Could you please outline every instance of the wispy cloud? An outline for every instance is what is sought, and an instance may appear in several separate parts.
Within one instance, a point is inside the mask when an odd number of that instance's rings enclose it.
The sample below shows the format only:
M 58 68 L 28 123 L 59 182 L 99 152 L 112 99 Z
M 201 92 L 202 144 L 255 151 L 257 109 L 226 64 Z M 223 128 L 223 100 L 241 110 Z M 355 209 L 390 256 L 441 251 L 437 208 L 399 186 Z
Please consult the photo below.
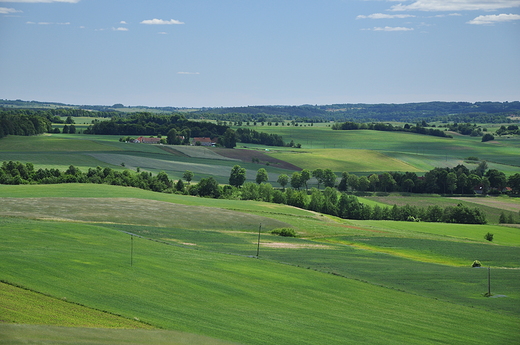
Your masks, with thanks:
M 128 23 L 125 21 L 120 21 L 120 24 L 126 25 Z
M 459 11 L 480 10 L 489 11 L 507 8 L 520 7 L 520 0 L 417 0 L 410 4 L 406 5 L 400 4 L 392 6 L 390 10 L 393 11 Z
M 376 14 L 366 15 L 359 15 L 355 18 L 358 19 L 385 19 L 402 18 L 406 18 L 415 17 L 415 15 L 403 14 L 396 14 L 390 15 L 392 14 L 374 13 Z
M 185 23 L 177 20 L 172 19 L 170 20 L 154 19 L 150 19 L 152 20 L 144 20 L 140 23 L 142 24 L 153 25 L 178 25 L 183 24 Z
M 22 3 L 52 3 L 56 2 L 63 3 L 77 3 L 81 0 L 0 0 L 0 2 Z
M 22 12 L 21 10 L 17 10 L 13 8 L 0 7 L 0 14 L 7 14 L 18 13 Z
M 520 20 L 520 15 L 516 14 L 500 14 L 496 15 L 481 15 L 472 20 L 466 23 L 470 24 L 481 25 L 490 24 Z
M 403 31 L 413 31 L 414 29 L 415 28 L 399 27 L 392 27 L 387 26 L 383 27 L 375 27 L 371 30 L 376 31 L 384 31 L 388 32 Z
M 436 18 L 441 18 L 451 16 L 463 16 L 459 13 L 452 13 L 448 14 L 441 14 L 433 16 L 430 16 Z
M 127 31 L 130 29 L 123 27 L 114 28 L 116 27 L 112 28 L 113 31 Z
M 29 21 L 25 23 L 27 24 L 42 25 L 70 25 L 70 22 L 60 22 L 56 23 L 52 22 L 33 22 Z
M 201 73 L 197 72 L 177 72 L 177 74 L 188 75 L 198 75 Z

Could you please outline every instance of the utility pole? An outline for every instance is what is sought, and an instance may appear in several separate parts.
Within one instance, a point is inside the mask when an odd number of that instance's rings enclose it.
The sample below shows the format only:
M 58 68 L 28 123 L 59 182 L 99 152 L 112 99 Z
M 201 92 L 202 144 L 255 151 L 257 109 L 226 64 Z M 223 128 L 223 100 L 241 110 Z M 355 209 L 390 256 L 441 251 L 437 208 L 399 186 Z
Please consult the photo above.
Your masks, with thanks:
M 256 257 L 258 258 L 259 256 L 260 241 L 261 229 L 261 224 L 260 222 L 258 236 L 257 251 Z
M 488 297 L 492 296 L 491 295 L 490 282 L 490 266 L 488 266 Z
M 134 238 L 133 240 L 134 236 L 132 234 L 131 236 L 131 266 L 133 266 L 133 242 Z

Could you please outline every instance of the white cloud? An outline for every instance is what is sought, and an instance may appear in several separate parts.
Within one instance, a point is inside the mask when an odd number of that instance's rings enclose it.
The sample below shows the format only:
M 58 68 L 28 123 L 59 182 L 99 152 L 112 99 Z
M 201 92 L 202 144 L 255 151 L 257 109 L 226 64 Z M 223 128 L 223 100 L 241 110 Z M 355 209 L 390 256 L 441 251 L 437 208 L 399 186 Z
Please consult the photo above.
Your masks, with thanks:
M 150 20 L 144 20 L 140 23 L 142 24 L 153 25 L 169 25 L 180 24 L 184 24 L 184 22 L 172 19 L 168 21 L 169 20 L 156 19 L 152 19 Z
M 376 31 L 385 31 L 389 32 L 400 31 L 411 31 L 415 30 L 413 28 L 401 27 L 392 27 L 387 26 L 383 27 L 375 27 L 371 30 Z
M 456 11 L 479 10 L 491 11 L 506 8 L 520 7 L 520 0 L 418 0 L 408 5 L 399 4 L 392 6 L 390 10 L 393 11 Z
M 68 3 L 77 3 L 81 0 L 0 0 L 0 2 L 22 3 L 51 3 L 55 2 Z
M 128 23 L 125 21 L 121 21 L 120 24 L 126 25 Z
M 516 14 L 500 14 L 496 15 L 481 15 L 472 20 L 466 23 L 471 24 L 479 25 L 490 24 L 512 21 L 516 20 L 520 20 L 520 15 Z
M 123 27 L 120 27 L 116 28 L 112 28 L 113 31 L 127 31 L 130 29 Z
M 29 21 L 25 23 L 27 24 L 31 24 L 44 25 L 70 25 L 70 22 L 60 22 L 56 23 L 50 22 L 33 22 Z
M 177 74 L 188 75 L 198 75 L 201 73 L 197 72 L 177 72 Z
M 22 12 L 22 11 L 14 9 L 15 8 L 10 8 L 0 7 L 0 14 L 6 14 L 17 13 Z
M 167 35 L 167 32 L 158 32 L 158 34 L 165 35 Z
M 415 15 L 401 14 L 397 14 L 393 15 L 380 13 L 376 13 L 367 16 L 363 15 L 359 15 L 355 18 L 358 19 L 367 19 L 365 18 L 372 19 L 385 19 L 402 18 L 406 18 L 415 17 Z
M 457 13 L 452 13 L 448 14 L 441 14 L 433 16 L 431 17 L 437 18 L 441 18 L 449 16 L 462 16 L 461 14 Z

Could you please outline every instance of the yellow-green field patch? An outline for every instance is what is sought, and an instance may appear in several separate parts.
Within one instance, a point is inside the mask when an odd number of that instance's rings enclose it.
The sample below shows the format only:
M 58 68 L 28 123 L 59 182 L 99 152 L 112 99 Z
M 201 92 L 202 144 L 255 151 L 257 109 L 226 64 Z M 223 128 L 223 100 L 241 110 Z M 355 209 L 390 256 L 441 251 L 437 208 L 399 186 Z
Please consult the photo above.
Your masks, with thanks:
M 320 168 L 323 169 L 328 168 L 336 172 L 347 171 L 351 172 L 382 171 L 403 171 L 418 172 L 420 170 L 409 164 L 376 151 L 370 150 L 346 149 L 311 149 L 313 150 L 282 152 L 273 152 L 268 154 L 278 159 L 283 160 L 300 167 L 312 170 Z
M 147 329 L 151 329 L 156 328 L 134 320 L 128 319 L 112 314 L 89 308 L 73 303 L 66 302 L 65 298 L 62 300 L 0 282 L 0 323 L 14 323 L 39 324 L 73 327 L 119 328 L 132 329 L 142 328 Z
M 92 141 L 89 136 L 82 136 L 75 140 L 65 139 L 55 135 L 47 135 L 33 136 L 29 137 L 23 136 L 8 136 L 0 140 L 0 152 L 74 152 L 97 151 L 115 151 L 120 149 L 107 145 Z

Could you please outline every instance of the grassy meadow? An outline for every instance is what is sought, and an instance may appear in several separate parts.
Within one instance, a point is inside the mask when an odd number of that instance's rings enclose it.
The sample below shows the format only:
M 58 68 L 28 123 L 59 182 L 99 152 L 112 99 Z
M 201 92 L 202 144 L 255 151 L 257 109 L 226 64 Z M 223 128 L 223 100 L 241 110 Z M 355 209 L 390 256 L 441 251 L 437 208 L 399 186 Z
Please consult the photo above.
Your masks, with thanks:
M 1 279 L 51 296 L 133 321 L 137 319 L 157 328 L 248 344 L 275 343 L 296 344 L 360 342 L 369 343 L 435 342 L 482 343 L 511 344 L 520 334 L 517 326 L 520 315 L 519 275 L 520 237 L 517 229 L 494 225 L 465 225 L 372 221 L 346 221 L 286 206 L 253 202 L 207 199 L 157 193 L 116 186 L 69 184 L 66 189 L 55 186 L 1 186 L 0 232 L 4 241 L 0 253 L 3 266 Z M 469 267 L 475 258 L 491 268 L 493 298 L 482 297 L 487 290 L 487 270 Z M 279 227 L 293 227 L 299 235 L 297 239 L 270 235 L 267 231 Z M 260 223 L 262 228 L 259 260 L 255 258 Z M 489 243 L 482 236 L 487 231 L 495 233 L 496 241 Z M 193 214 L 193 219 L 180 217 L 182 213 Z M 129 233 L 140 236 L 131 240 Z M 474 328 L 475 319 L 482 325 Z
M 402 162 L 402 171 L 417 171 L 404 169 L 404 163 L 422 171 L 427 171 L 437 167 L 453 166 L 464 163 L 465 158 L 472 156 L 488 161 L 489 166 L 509 174 L 519 172 L 520 150 L 520 138 L 513 139 L 499 138 L 495 141 L 482 143 L 480 138 L 453 134 L 453 138 L 443 138 L 403 132 L 386 132 L 363 130 L 342 131 L 338 130 L 334 131 L 329 127 L 320 126 L 304 127 L 272 126 L 257 126 L 252 128 L 261 131 L 282 135 L 286 142 L 293 141 L 302 145 L 302 149 L 274 148 L 270 154 L 276 157 L 288 150 L 292 153 L 301 152 L 307 158 L 289 158 L 289 162 L 297 165 L 302 164 L 301 168 L 306 168 L 303 162 L 311 158 L 307 153 L 317 149 L 371 150 Z M 380 163 L 369 156 L 368 162 L 369 166 L 360 171 L 354 160 L 352 165 L 347 162 L 333 171 L 366 172 L 382 171 L 388 163 L 384 161 Z M 341 154 L 341 150 L 330 150 L 328 156 L 334 160 Z M 388 171 L 392 170 L 393 165 L 389 165 Z M 292 157 L 298 157 L 295 153 Z M 252 147 L 255 145 L 246 145 Z
M 359 200 L 372 205 L 466 205 L 483 209 L 490 223 L 485 225 L 345 220 L 280 204 L 204 198 L 152 192 L 133 188 L 104 185 L 63 184 L 59 185 L 0 185 L 0 263 L 0 343 L 21 344 L 29 342 L 66 343 L 71 339 L 96 344 L 126 343 L 225 344 L 342 344 L 346 343 L 393 344 L 411 343 L 514 344 L 520 337 L 520 228 L 496 224 L 502 210 L 519 217 L 520 201 L 510 198 L 445 198 L 434 196 L 369 195 Z M 333 131 L 327 127 L 255 127 L 303 144 L 301 149 L 245 145 L 306 169 L 325 168 L 362 174 L 387 171 L 414 171 L 419 174 L 437 166 L 456 166 L 470 155 L 489 160 L 489 166 L 510 173 L 518 172 L 519 140 L 501 140 L 480 144 L 479 139 L 458 136 L 450 140 L 413 134 L 366 131 Z M 247 180 L 254 181 L 257 169 L 266 168 L 273 183 L 281 173 L 292 174 L 291 170 L 228 159 L 207 148 L 179 150 L 168 146 L 119 143 L 119 136 L 53 135 L 30 137 L 9 136 L 0 140 L 0 161 L 10 160 L 33 163 L 37 167 L 66 169 L 72 164 L 84 171 L 97 166 L 167 173 L 172 179 L 181 178 L 185 169 L 195 172 L 194 182 L 211 175 L 221 183 L 227 183 L 232 165 L 239 164 L 247 169 Z M 297 238 L 278 237 L 268 232 L 277 228 L 293 228 Z M 491 298 L 483 297 L 488 288 L 488 266 L 491 274 Z M 474 259 L 481 261 L 483 268 L 471 268 Z M 493 243 L 483 239 L 487 232 L 494 234 Z

